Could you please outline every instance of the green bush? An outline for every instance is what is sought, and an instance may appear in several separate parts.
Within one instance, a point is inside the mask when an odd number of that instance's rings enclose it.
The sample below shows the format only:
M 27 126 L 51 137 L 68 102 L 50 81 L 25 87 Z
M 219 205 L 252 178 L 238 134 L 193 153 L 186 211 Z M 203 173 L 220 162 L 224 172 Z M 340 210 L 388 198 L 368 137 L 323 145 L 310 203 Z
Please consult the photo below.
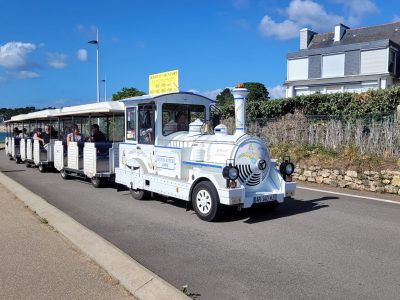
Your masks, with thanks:
M 381 116 L 393 113 L 400 103 L 400 86 L 394 86 L 388 89 L 375 91 L 371 90 L 360 94 L 354 93 L 346 93 L 326 94 L 316 93 L 312 95 L 304 96 L 298 96 L 290 98 L 269 100 L 265 98 L 257 99 L 251 99 L 247 105 L 247 116 L 249 121 L 259 118 L 276 118 L 297 111 L 307 115 L 332 116 L 349 119 L 364 118 L 367 116 Z M 233 113 L 233 97 L 231 97 L 229 90 L 226 90 L 224 96 L 224 102 L 220 101 L 216 104 L 222 108 L 224 117 Z
M 360 94 L 354 93 L 316 94 L 305 96 L 299 96 L 283 99 L 275 99 L 263 103 L 262 108 L 264 118 L 272 118 L 281 116 L 299 111 L 306 115 L 336 116 L 346 118 L 363 118 L 366 116 L 380 116 L 389 114 L 395 111 L 400 102 L 400 86 L 394 86 L 388 89 L 375 91 L 371 90 Z

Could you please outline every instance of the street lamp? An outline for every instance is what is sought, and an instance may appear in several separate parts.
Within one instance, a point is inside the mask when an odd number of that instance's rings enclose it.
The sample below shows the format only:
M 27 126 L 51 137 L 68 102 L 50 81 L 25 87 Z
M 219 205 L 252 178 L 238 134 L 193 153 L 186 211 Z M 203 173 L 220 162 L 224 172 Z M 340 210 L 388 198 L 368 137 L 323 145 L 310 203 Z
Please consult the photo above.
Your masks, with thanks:
M 99 73 L 99 38 L 98 31 L 97 29 L 96 40 L 92 40 L 87 42 L 90 44 L 95 44 L 97 48 L 96 55 L 96 68 L 97 90 L 97 102 L 100 102 L 100 90 Z
M 106 76 L 105 79 L 104 79 L 100 81 L 104 83 L 104 101 L 107 101 L 107 86 L 106 88 L 107 84 L 106 81 Z

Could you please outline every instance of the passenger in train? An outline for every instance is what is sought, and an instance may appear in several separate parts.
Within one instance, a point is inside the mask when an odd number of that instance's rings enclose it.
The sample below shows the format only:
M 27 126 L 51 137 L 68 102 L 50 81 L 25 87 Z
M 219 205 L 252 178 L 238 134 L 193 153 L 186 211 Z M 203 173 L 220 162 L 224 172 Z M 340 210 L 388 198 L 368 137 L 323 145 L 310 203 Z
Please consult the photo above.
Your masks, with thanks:
M 79 127 L 76 125 L 73 126 L 73 131 L 67 135 L 67 144 L 68 146 L 70 142 L 79 142 L 84 141 L 84 139 L 82 135 L 81 135 L 79 131 Z
M 16 126 L 13 130 L 13 137 L 18 137 L 20 132 L 20 131 Z
M 188 131 L 189 129 L 189 124 L 187 115 L 183 112 L 180 112 L 180 114 L 178 114 L 177 121 L 178 127 L 178 131 Z
M 91 137 L 88 138 L 87 141 L 92 142 L 102 142 L 106 141 L 106 137 L 104 133 L 101 132 L 99 127 L 98 124 L 93 124 L 91 127 Z
M 50 141 L 50 139 L 54 139 L 57 138 L 57 132 L 52 126 L 48 125 L 45 126 L 45 132 L 41 135 L 43 136 L 44 144 L 48 144 Z
M 21 132 L 20 132 L 18 136 L 21 138 L 28 138 L 27 129 L 25 128 L 23 128 Z
M 33 140 L 39 140 L 39 143 L 42 148 L 44 146 L 44 142 L 42 130 L 41 128 L 37 128 L 36 127 L 35 132 L 33 136 Z

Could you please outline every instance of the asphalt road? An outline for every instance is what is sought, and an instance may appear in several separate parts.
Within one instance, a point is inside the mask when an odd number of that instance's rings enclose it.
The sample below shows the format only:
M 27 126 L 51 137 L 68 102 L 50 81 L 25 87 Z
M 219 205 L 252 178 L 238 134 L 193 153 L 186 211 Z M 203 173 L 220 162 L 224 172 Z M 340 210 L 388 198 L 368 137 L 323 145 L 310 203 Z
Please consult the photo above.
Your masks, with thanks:
M 239 213 L 231 212 L 219 223 L 207 223 L 199 220 L 192 211 L 185 211 L 183 202 L 168 200 L 137 201 L 131 198 L 128 191 L 118 192 L 112 188 L 95 189 L 88 183 L 77 180 L 64 181 L 58 173 L 40 174 L 37 169 L 29 169 L 7 159 L 1 150 L 0 155 L 0 170 L 47 200 L 52 204 L 117 246 L 138 261 L 177 287 L 187 284 L 189 291 L 198 299 L 399 299 L 400 283 L 400 205 L 304 190 L 298 190 L 296 198 L 281 205 L 275 212 L 269 213 L 252 210 Z

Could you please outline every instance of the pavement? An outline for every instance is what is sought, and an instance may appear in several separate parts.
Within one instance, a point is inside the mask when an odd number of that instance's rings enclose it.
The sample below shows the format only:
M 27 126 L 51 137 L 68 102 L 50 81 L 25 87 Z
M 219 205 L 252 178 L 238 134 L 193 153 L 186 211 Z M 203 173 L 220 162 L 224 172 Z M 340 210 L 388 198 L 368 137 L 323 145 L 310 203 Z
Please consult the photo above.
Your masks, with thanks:
M 0 184 L 0 240 L 1 244 L 0 251 L 0 299 L 126 299 L 126 300 L 135 298 L 114 279 L 87 257 L 81 253 L 77 248 L 59 234 L 25 206 L 13 194 Z
M 192 211 L 185 211 L 185 202 L 160 198 L 147 201 L 138 201 L 131 198 L 128 191 L 118 191 L 111 187 L 95 189 L 87 182 L 79 180 L 63 180 L 58 173 L 40 173 L 35 169 L 29 169 L 6 159 L 4 153 L 0 151 L 0 171 L 19 182 L 80 223 L 106 240 L 177 288 L 187 285 L 192 298 L 200 299 L 398 299 L 400 284 L 398 277 L 400 273 L 400 204 L 387 203 L 365 198 L 358 198 L 333 192 L 298 189 L 295 198 L 284 203 L 273 213 L 253 209 L 240 212 L 231 211 L 218 223 L 209 223 L 199 220 Z M 382 200 L 386 195 L 368 194 Z M 356 191 L 345 191 L 364 197 Z

